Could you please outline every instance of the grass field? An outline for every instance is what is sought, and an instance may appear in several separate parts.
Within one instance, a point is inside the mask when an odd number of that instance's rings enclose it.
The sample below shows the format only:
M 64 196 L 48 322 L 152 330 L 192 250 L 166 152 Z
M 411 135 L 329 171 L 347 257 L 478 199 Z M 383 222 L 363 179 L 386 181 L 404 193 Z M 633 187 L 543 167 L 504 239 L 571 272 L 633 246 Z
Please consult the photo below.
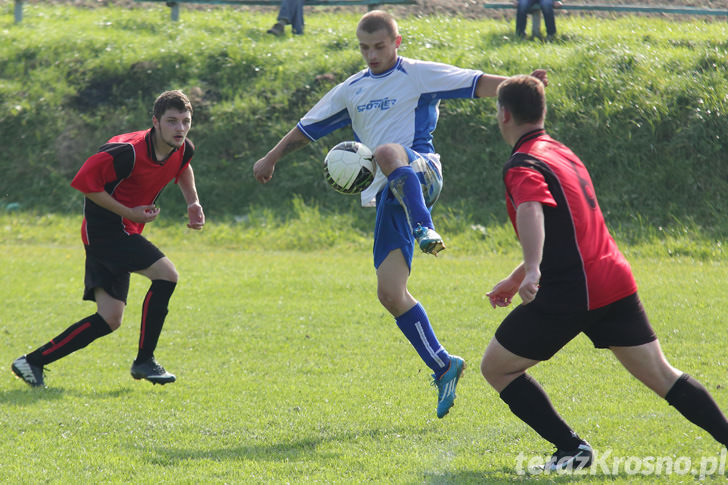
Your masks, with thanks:
M 44 230 L 30 223 L 40 219 L 22 215 L 0 217 L 0 284 L 4 300 L 0 315 L 0 362 L 7 370 L 0 382 L 0 426 L 4 445 L 0 460 L 0 483 L 437 483 L 468 484 L 516 482 L 645 483 L 694 481 L 693 473 L 721 459 L 721 446 L 625 373 L 609 353 L 592 349 L 587 339 L 580 336 L 551 361 L 532 370 L 569 423 L 608 459 L 584 477 L 520 475 L 518 465 L 551 453 L 551 446 L 515 418 L 479 374 L 479 361 L 485 346 L 507 310 L 491 310 L 483 294 L 517 263 L 517 251 L 471 251 L 457 244 L 437 259 L 417 254 L 410 288 L 426 307 L 441 341 L 452 352 L 463 356 L 470 365 L 459 387 L 456 405 L 443 421 L 435 417 L 436 389 L 429 386 L 429 373 L 377 301 L 368 241 L 316 250 L 239 249 L 215 239 L 220 227 L 189 235 L 162 226 L 149 228 L 149 238 L 159 243 L 179 269 L 181 277 L 156 356 L 179 380 L 164 387 L 132 380 L 128 373 L 137 342 L 140 304 L 148 285 L 143 278 L 134 276 L 124 325 L 115 333 L 50 366 L 48 389 L 34 390 L 12 377 L 9 367 L 14 358 L 37 347 L 94 309 L 80 299 L 83 276 L 83 252 L 76 239 L 78 218 L 49 217 Z M 728 334 L 721 309 L 728 307 L 725 291 L 725 259 L 634 255 L 631 259 L 649 315 L 672 364 L 698 378 L 709 388 L 722 408 L 727 409 L 725 344 Z M 725 482 L 725 474 L 710 473 L 705 482 Z M 9 230 L 20 223 L 27 218 L 27 232 Z
M 12 25 L 12 2 L 0 0 L 0 29 L 9 41 L 0 43 L 0 138 L 5 149 L 0 207 L 17 202 L 29 213 L 0 213 L 0 369 L 0 437 L 0 483 L 124 483 L 143 484 L 302 483 L 473 484 L 514 482 L 545 483 L 685 483 L 706 472 L 705 482 L 725 482 L 725 449 L 630 377 L 607 351 L 597 351 L 581 336 L 549 362 L 532 370 L 568 422 L 606 458 L 584 476 L 531 476 L 518 471 L 554 450 L 512 415 L 478 373 L 481 354 L 507 309 L 492 310 L 483 295 L 519 261 L 511 228 L 504 222 L 502 184 L 497 174 L 509 150 L 497 137 L 491 102 L 444 104 L 437 145 L 448 157 L 445 191 L 434 217 L 449 246 L 440 258 L 417 254 L 410 289 L 424 304 L 443 345 L 469 362 L 453 411 L 442 421 L 435 417 L 436 394 L 427 370 L 376 299 L 369 233 L 373 217 L 346 212 L 357 205 L 325 189 L 318 164 L 330 143 L 325 141 L 288 160 L 265 190 L 250 177 L 252 165 L 328 87 L 316 80 L 319 73 L 341 77 L 362 67 L 351 31 L 358 13 L 307 14 L 307 36 L 276 38 L 264 34 L 274 14 L 227 9 L 185 10 L 180 24 L 169 23 L 167 6 L 140 11 L 117 7 L 90 9 L 41 4 L 26 5 L 24 23 Z M 434 18 L 401 21 L 407 40 L 401 54 L 507 73 L 549 68 L 552 132 L 583 155 L 599 184 L 601 204 L 635 270 L 643 300 L 671 364 L 701 379 L 723 409 L 728 409 L 726 339 L 725 165 L 726 23 L 620 17 L 609 22 L 588 17 L 560 18 L 558 43 L 512 42 L 513 20 Z M 33 207 L 77 214 L 81 199 L 67 184 L 81 162 L 108 136 L 148 125 L 148 96 L 173 86 L 197 93 L 193 139 L 200 150 L 194 160 L 201 196 L 211 218 L 203 233 L 188 233 L 165 194 L 162 217 L 144 233 L 174 260 L 181 275 L 156 356 L 179 380 L 163 387 L 132 380 L 128 370 L 136 351 L 141 300 L 149 284 L 134 276 L 124 325 L 117 332 L 50 366 L 46 389 L 32 390 L 11 375 L 10 363 L 95 310 L 82 300 L 83 254 L 78 235 L 79 217 L 32 213 Z

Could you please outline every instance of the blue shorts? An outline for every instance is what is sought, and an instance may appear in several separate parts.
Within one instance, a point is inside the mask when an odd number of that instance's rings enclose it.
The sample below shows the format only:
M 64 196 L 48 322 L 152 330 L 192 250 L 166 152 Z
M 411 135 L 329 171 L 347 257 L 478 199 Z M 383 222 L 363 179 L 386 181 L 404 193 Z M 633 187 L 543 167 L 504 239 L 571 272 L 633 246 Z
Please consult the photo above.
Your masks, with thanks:
M 374 245 L 373 252 L 375 268 L 378 268 L 390 252 L 397 249 L 401 250 L 410 269 L 414 251 L 415 241 L 404 210 L 389 189 L 387 184 L 377 195 L 376 202 L 377 211 L 374 234 Z M 405 147 L 409 163 L 414 169 L 421 182 L 426 205 L 430 211 L 439 197 L 442 187 L 442 179 L 439 156 L 433 153 L 421 154 Z

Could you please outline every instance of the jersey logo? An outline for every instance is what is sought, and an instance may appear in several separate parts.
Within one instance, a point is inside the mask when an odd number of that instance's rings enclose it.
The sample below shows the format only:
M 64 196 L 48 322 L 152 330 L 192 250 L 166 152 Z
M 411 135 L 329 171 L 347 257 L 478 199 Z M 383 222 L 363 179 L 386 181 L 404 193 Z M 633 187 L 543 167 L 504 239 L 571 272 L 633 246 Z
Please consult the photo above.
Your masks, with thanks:
M 357 105 L 357 112 L 362 112 L 372 110 L 387 110 L 396 104 L 397 100 L 386 97 L 385 98 L 372 100 L 365 104 Z
M 578 165 L 571 159 L 567 158 L 570 163 L 573 170 L 578 180 L 585 200 L 591 209 L 597 209 L 597 201 L 595 196 L 594 191 L 589 180 L 583 176 Z

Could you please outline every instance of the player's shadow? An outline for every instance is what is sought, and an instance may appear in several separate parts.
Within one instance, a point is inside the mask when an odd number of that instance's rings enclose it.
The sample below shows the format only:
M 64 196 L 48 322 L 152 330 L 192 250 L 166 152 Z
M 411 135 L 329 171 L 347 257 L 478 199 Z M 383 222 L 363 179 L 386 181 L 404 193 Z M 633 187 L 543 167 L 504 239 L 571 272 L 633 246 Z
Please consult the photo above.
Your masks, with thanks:
M 25 388 L 0 392 L 0 406 L 15 406 L 20 407 L 32 405 L 38 402 L 44 402 L 58 400 L 67 397 L 87 399 L 105 399 L 122 397 L 132 392 L 130 388 L 123 388 L 99 392 L 89 391 L 80 391 L 76 389 L 68 390 L 62 387 L 46 388 L 31 388 L 24 385 Z
M 0 393 L 0 406 L 24 406 L 31 405 L 37 402 L 57 400 L 63 398 L 65 392 L 61 389 L 29 388 L 23 383 L 23 388 Z
M 330 463 L 332 468 L 340 466 L 342 455 L 349 452 L 348 446 L 340 452 L 327 445 L 338 442 L 357 442 L 365 435 L 369 438 L 385 438 L 394 434 L 409 435 L 417 434 L 423 436 L 430 434 L 431 430 L 394 429 L 389 428 L 377 430 L 352 431 L 315 438 L 302 439 L 263 445 L 246 445 L 212 448 L 203 444 L 200 448 L 186 448 L 156 447 L 144 456 L 149 463 L 158 466 L 173 467 L 196 460 L 275 462 L 315 462 L 318 468 L 326 468 Z M 516 483 L 545 484 L 582 482 L 588 473 L 562 474 L 553 473 L 546 475 L 518 474 L 513 467 L 504 467 L 500 469 L 484 471 L 478 470 L 459 470 L 433 473 L 425 470 L 419 483 L 428 484 L 475 484 L 479 485 L 486 484 Z M 320 450 L 323 444 L 325 451 Z M 483 460 L 488 460 L 486 455 Z
M 215 449 L 205 446 L 198 449 L 187 449 L 164 447 L 156 447 L 156 453 L 147 454 L 147 460 L 154 465 L 175 466 L 179 463 L 194 460 L 238 461 L 242 460 L 280 462 L 299 460 L 314 460 L 318 463 L 337 462 L 341 459 L 341 453 L 330 450 L 323 452 L 317 448 L 321 445 L 331 442 L 352 442 L 360 440 L 362 436 L 373 437 L 396 434 L 423 435 L 430 433 L 430 430 L 395 430 L 390 428 L 379 430 L 367 430 L 359 432 L 352 431 L 344 433 L 327 435 L 319 438 L 312 438 L 297 440 L 293 440 L 289 442 L 260 445 L 247 445 L 224 447 Z

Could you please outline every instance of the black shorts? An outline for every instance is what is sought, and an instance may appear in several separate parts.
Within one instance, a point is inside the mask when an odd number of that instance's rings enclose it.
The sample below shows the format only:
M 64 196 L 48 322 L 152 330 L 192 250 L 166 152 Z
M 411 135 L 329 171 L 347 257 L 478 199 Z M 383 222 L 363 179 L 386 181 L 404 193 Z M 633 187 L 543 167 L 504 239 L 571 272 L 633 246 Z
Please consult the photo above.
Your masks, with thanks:
M 127 298 L 131 273 L 147 268 L 165 256 L 156 246 L 139 234 L 134 234 L 122 238 L 96 243 L 86 246 L 85 281 L 84 300 L 95 301 L 94 290 L 99 287 L 104 289 L 110 296 L 125 303 Z
M 507 316 L 496 331 L 495 336 L 498 342 L 511 352 L 519 356 L 540 361 L 548 360 L 557 352 L 581 332 L 588 336 L 596 348 L 607 348 L 613 346 L 634 346 L 652 342 L 657 338 L 651 326 L 637 293 L 636 293 L 608 305 L 594 310 L 571 313 L 548 313 L 531 304 L 518 306 Z

